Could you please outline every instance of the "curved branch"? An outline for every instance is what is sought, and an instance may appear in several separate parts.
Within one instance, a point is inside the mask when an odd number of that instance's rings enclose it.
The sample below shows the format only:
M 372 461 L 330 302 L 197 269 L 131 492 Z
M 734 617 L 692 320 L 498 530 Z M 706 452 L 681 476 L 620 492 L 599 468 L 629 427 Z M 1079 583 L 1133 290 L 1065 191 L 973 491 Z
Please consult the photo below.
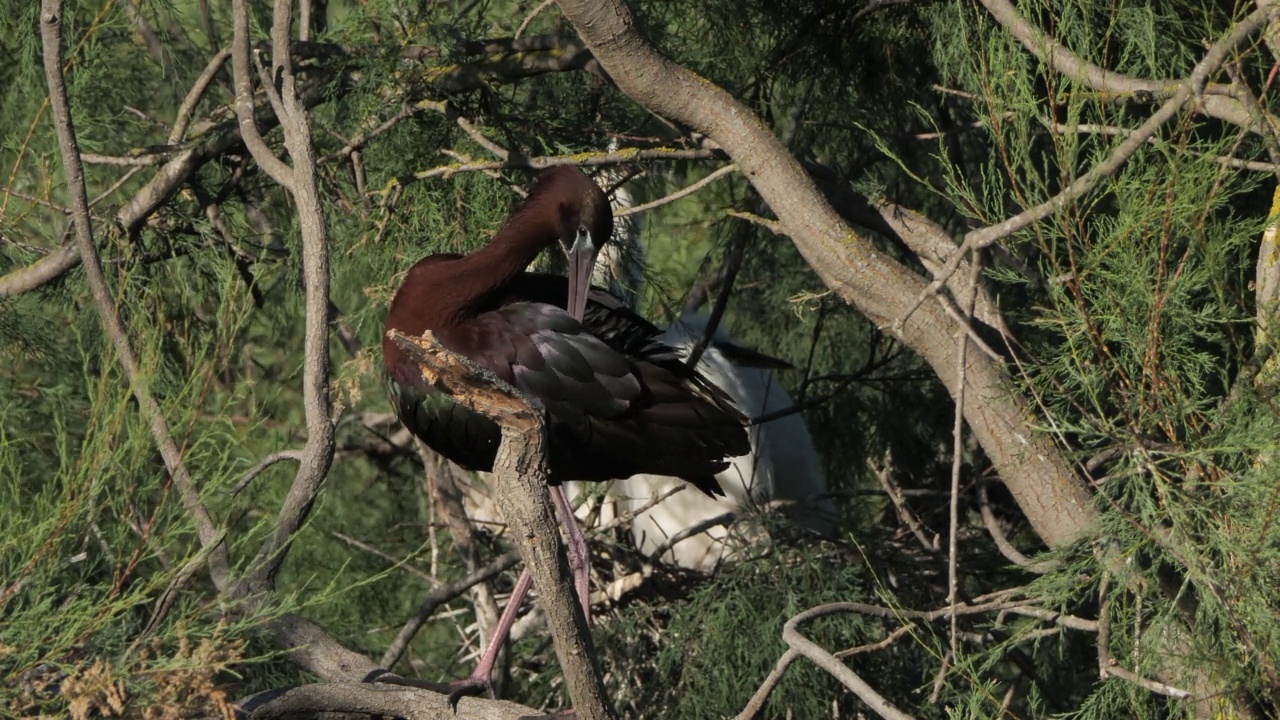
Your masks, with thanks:
M 62 0 L 43 0 L 40 19 L 44 66 L 50 95 L 50 105 L 62 157 L 78 251 L 101 323 L 115 350 L 124 373 L 131 385 L 141 413 L 148 424 L 153 438 L 189 516 L 194 524 L 202 546 L 209 550 L 208 561 L 213 582 L 221 590 L 227 586 L 229 563 L 223 534 L 219 532 L 199 496 L 199 492 L 182 459 L 182 453 L 174 440 L 161 407 L 152 394 L 143 374 L 105 278 L 94 241 L 83 168 L 62 72 L 61 41 Z
M 296 450 L 286 450 L 274 453 L 264 458 L 248 471 L 240 481 L 231 489 L 230 493 L 233 497 L 243 491 L 259 474 L 272 465 L 285 461 L 301 462 L 303 458 L 303 452 Z
M 1106 95 L 1136 98 L 1164 99 L 1176 94 L 1183 80 L 1148 80 L 1110 71 L 1088 62 L 1029 23 L 1009 0 L 980 0 L 991 15 L 1030 52 L 1062 73 Z M 1215 84 L 1204 87 L 1203 103 L 1197 108 L 1208 115 L 1254 132 L 1263 132 L 1264 128 L 1253 121 L 1247 107 L 1234 96 L 1234 90 L 1230 84 Z
M 797 628 L 799 624 L 827 614 L 844 611 L 837 605 L 820 606 L 804 611 L 793 617 L 785 623 L 782 634 L 784 640 L 790 648 L 807 658 L 832 675 L 853 692 L 876 713 L 887 720 L 914 720 L 913 716 L 903 712 L 886 699 L 847 666 L 832 654 L 800 633 Z
M 1014 564 L 1035 573 L 1042 574 L 1048 572 L 1058 566 L 1057 561 L 1035 561 L 1020 552 L 1005 536 L 990 506 L 987 489 L 987 483 L 984 479 L 978 482 L 979 501 L 981 516 L 986 527 L 1001 554 Z
M 255 123 L 254 91 L 250 71 L 251 63 L 249 41 L 249 22 L 246 0 L 234 0 L 232 5 L 234 34 L 231 49 L 232 71 L 235 93 L 234 109 L 238 119 L 240 134 L 246 147 L 260 167 L 275 181 L 286 188 L 293 189 L 293 170 L 268 147 Z
M 284 114 L 280 119 L 286 148 L 293 163 L 292 168 L 268 151 L 269 159 L 253 154 L 258 162 L 278 163 L 288 171 L 275 178 L 291 193 L 297 205 L 302 251 L 303 284 L 305 288 L 303 394 L 307 436 L 294 480 L 279 512 L 275 530 L 258 551 L 242 587 L 257 589 L 271 586 L 293 538 L 309 512 L 333 461 L 335 426 L 330 416 L 329 381 L 329 272 L 328 239 L 316 174 L 316 161 L 306 103 L 299 93 L 291 62 L 289 37 L 292 8 L 290 0 L 276 0 L 272 31 L 272 77 L 280 82 L 279 95 Z M 247 80 L 247 39 L 247 11 L 244 0 L 237 0 L 236 33 L 232 58 L 236 76 L 237 112 L 248 111 L 240 115 L 242 132 L 257 133 L 250 105 L 242 108 L 243 80 Z M 246 137 L 246 144 L 252 148 L 252 142 Z

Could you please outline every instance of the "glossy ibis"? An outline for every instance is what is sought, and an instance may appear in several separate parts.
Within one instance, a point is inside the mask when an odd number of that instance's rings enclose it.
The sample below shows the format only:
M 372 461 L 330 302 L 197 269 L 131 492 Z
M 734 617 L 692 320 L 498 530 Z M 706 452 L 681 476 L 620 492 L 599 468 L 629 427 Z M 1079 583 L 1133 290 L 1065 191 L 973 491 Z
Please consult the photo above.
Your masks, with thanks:
M 823 535 L 830 534 L 837 512 L 832 499 L 824 497 L 827 485 L 820 458 L 801 414 L 794 413 L 750 428 L 750 452 L 731 458 L 731 465 L 716 476 L 727 497 L 715 500 L 692 492 L 680 492 L 637 514 L 631 525 L 636 548 L 647 554 L 681 531 L 742 507 L 777 500 L 793 501 L 783 511 L 795 524 Z M 743 411 L 754 418 L 793 408 L 793 399 L 775 379 L 772 371 L 731 342 L 722 325 L 698 361 L 697 372 L 728 394 Z M 600 252 L 592 276 L 593 283 L 635 304 L 644 290 L 645 255 L 634 216 L 624 216 L 616 226 L 611 241 Z M 680 541 L 663 554 L 663 559 L 686 568 L 708 570 L 732 555 L 724 542 L 729 532 L 721 525 Z M 647 473 L 611 483 L 607 498 L 615 506 L 601 517 L 607 522 L 610 514 L 640 510 L 678 484 L 678 479 Z M 660 340 L 686 357 L 707 331 L 707 315 L 688 311 L 666 330 Z M 612 210 L 631 207 L 631 197 L 624 185 L 612 193 Z
M 474 361 L 540 402 L 547 412 L 548 467 L 554 502 L 568 533 L 569 556 L 583 613 L 590 617 L 586 547 L 560 483 L 571 480 L 601 481 L 648 473 L 683 478 L 708 495 L 722 494 L 714 475 L 728 467 L 728 459 L 750 450 L 745 418 L 728 396 L 682 362 L 674 351 L 659 341 L 660 331 L 610 295 L 588 288 L 597 249 L 610 238 L 613 222 L 607 197 L 598 186 L 574 167 L 557 167 L 541 174 L 522 205 L 485 247 L 467 255 L 437 254 L 420 260 L 409 271 L 389 310 L 386 327 L 413 336 L 431 331 L 442 346 Z M 383 350 L 388 389 L 398 418 L 425 444 L 468 470 L 491 471 L 502 433 L 496 423 L 459 405 L 426 383 L 419 368 L 384 334 Z M 475 673 L 455 686 L 458 692 L 488 687 L 493 664 L 531 580 L 527 570 L 522 574 Z M 569 260 L 569 278 L 524 271 L 540 252 L 559 243 Z

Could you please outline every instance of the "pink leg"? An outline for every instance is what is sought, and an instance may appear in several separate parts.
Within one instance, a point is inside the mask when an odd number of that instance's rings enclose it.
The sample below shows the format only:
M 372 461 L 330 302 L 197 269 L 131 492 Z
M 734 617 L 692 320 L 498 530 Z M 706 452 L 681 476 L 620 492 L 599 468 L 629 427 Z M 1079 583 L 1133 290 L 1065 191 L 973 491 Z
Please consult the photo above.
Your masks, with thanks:
M 590 568 L 589 563 L 588 546 L 562 485 L 560 485 L 550 486 L 551 495 L 566 530 L 568 540 L 567 551 L 570 568 L 574 575 L 575 588 L 588 626 L 591 620 L 591 609 L 589 591 Z
M 449 683 L 445 686 L 450 692 L 450 702 L 455 708 L 459 699 L 464 696 L 473 695 L 483 691 L 493 697 L 492 675 L 497 659 L 515 621 L 520 607 L 532 584 L 532 576 L 527 568 L 520 575 L 509 599 L 480 660 L 472 674 L 464 680 Z
M 492 674 L 502 647 L 508 636 L 517 616 L 519 608 L 532 585 L 532 575 L 526 568 L 518 578 L 517 582 L 480 660 L 472 674 L 466 679 L 449 683 L 443 686 L 449 693 L 450 702 L 456 709 L 457 703 L 462 697 L 483 692 L 493 695 Z M 575 588 L 586 619 L 590 623 L 589 572 L 589 561 L 586 541 L 562 486 L 552 486 L 551 494 L 568 536 L 568 560 L 574 575 Z

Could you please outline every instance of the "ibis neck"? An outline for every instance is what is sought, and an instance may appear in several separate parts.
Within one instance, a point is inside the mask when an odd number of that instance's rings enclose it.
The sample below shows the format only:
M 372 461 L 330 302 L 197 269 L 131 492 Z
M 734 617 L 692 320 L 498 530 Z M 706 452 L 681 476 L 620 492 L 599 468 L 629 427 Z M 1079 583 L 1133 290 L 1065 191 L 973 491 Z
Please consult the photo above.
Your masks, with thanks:
M 553 225 L 518 224 L 513 222 L 508 224 L 484 247 L 466 256 L 464 260 L 468 279 L 477 289 L 481 289 L 480 295 L 503 286 L 519 274 L 523 273 L 542 251 L 557 241 L 557 235 Z

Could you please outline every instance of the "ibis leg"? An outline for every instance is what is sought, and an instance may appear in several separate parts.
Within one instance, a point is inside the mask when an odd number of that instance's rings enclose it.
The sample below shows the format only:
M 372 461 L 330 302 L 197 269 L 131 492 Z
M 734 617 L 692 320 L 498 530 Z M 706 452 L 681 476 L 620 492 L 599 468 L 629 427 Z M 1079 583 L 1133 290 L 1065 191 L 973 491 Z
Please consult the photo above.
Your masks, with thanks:
M 493 695 L 492 676 L 497 659 L 515 621 L 520 607 L 532 584 L 532 577 L 527 567 L 520 575 L 481 658 L 472 674 L 466 679 L 450 683 L 444 686 L 450 693 L 450 700 L 455 708 L 461 697 L 487 692 Z M 568 540 L 567 553 L 570 567 L 573 572 L 575 588 L 586 620 L 590 622 L 589 576 L 589 560 L 587 543 L 562 487 L 553 485 L 550 489 L 558 513 L 565 527 Z
M 520 607 L 532 584 L 532 576 L 527 568 L 520 575 L 481 658 L 472 674 L 466 679 L 450 683 L 446 687 L 450 692 L 450 702 L 456 708 L 457 702 L 462 697 L 487 692 L 493 696 L 492 675 L 498 657 L 515 621 Z
M 567 551 L 570 568 L 574 576 L 575 588 L 588 626 L 591 619 L 591 610 L 589 590 L 590 569 L 587 543 L 562 485 L 550 486 L 551 495 L 565 528 L 568 540 Z

